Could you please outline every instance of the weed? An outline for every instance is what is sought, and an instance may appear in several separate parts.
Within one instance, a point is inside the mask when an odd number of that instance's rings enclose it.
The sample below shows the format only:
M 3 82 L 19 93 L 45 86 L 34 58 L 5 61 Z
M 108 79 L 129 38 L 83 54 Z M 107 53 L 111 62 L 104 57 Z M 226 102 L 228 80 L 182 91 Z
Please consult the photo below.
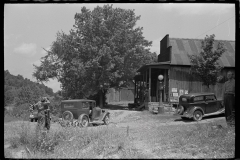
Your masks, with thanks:
M 4 157 L 7 158 L 12 158 L 12 154 L 11 153 L 8 149 L 4 149 Z
M 29 146 L 29 148 L 31 148 L 34 153 L 37 152 L 42 152 L 45 154 L 49 153 L 53 153 L 54 149 L 54 147 L 58 145 L 61 140 L 65 137 L 63 133 L 61 132 L 59 132 L 52 134 L 44 132 L 41 131 L 37 125 L 35 129 L 35 133 L 33 132 L 31 132 L 31 130 L 28 125 L 27 125 L 23 123 L 19 132 L 19 137 L 12 137 L 14 138 L 10 139 L 10 143 L 12 148 L 16 148 L 20 146 Z

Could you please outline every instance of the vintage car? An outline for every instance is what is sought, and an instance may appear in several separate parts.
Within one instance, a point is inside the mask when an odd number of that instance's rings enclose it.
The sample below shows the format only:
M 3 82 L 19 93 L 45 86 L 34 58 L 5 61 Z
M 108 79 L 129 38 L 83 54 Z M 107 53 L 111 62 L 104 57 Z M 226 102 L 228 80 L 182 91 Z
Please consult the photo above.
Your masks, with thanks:
M 29 118 L 30 122 L 37 122 L 38 118 L 38 111 L 36 110 L 32 110 L 34 111 L 30 111 L 30 113 Z
M 72 121 L 75 119 L 77 119 L 79 123 L 82 127 L 86 127 L 90 124 L 95 125 L 103 124 L 107 125 L 109 124 L 110 114 L 107 110 L 101 109 L 100 107 L 96 107 L 96 103 L 94 100 L 80 99 L 75 99 L 73 100 L 65 100 L 61 101 L 61 109 L 62 119 L 65 121 Z
M 192 118 L 193 120 L 198 121 L 202 120 L 202 118 L 207 116 L 223 114 L 225 113 L 225 109 L 223 105 L 222 104 L 222 100 L 217 100 L 217 99 L 214 93 L 192 93 L 188 94 L 182 95 L 179 97 L 179 104 L 176 110 L 176 113 L 181 116 L 182 119 L 188 119 Z

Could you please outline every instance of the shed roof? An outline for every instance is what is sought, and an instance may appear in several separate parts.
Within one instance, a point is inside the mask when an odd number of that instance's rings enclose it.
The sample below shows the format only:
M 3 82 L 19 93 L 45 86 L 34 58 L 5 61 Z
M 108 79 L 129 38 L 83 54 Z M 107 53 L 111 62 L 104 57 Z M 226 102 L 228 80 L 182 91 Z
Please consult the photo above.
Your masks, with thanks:
M 170 61 L 166 62 L 162 62 L 147 64 L 142 66 L 136 71 L 139 72 L 143 71 L 150 67 L 156 67 L 160 68 L 160 67 L 164 68 L 168 68 L 168 67 L 170 63 Z
M 188 53 L 190 55 L 196 55 L 200 53 L 201 49 L 201 41 L 203 40 L 197 39 L 191 39 L 173 38 L 169 38 L 169 46 L 172 46 L 171 65 L 191 65 L 188 57 Z M 218 61 L 220 65 L 224 66 L 225 67 L 235 67 L 235 41 L 217 40 L 215 40 L 214 47 L 215 48 L 216 48 L 218 43 L 220 42 L 224 43 L 225 46 L 227 50 L 220 58 Z

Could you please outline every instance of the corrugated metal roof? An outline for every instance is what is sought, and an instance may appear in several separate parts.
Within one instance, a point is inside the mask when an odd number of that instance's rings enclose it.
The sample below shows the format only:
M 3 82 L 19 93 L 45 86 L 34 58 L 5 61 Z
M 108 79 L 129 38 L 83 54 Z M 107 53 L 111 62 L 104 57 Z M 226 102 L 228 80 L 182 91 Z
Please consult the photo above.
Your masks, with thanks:
M 172 47 L 171 65 L 191 65 L 188 57 L 188 53 L 190 55 L 197 55 L 200 53 L 201 49 L 201 40 L 197 39 L 187 39 L 173 38 L 169 38 L 170 44 Z M 224 66 L 225 67 L 235 67 L 235 41 L 225 41 L 215 40 L 214 47 L 215 49 L 217 46 L 218 42 L 223 42 L 227 50 L 220 58 L 218 62 L 219 62 L 219 64 Z

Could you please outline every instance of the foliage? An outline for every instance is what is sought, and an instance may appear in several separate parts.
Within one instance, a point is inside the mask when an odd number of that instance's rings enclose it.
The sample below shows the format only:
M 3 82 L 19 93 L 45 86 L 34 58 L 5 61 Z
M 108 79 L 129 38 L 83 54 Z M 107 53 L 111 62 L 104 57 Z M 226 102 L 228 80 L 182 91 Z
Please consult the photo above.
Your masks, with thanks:
M 49 88 L 46 86 L 45 85 L 30 81 L 29 79 L 25 78 L 25 79 L 20 75 L 15 76 L 11 74 L 10 73 L 8 70 L 5 70 L 4 73 L 4 106 L 11 105 L 11 104 L 20 105 L 26 103 L 34 103 L 39 100 L 40 97 L 43 96 L 52 96 L 53 94 L 53 92 L 51 88 Z
M 214 35 L 206 36 L 205 38 L 202 42 L 202 50 L 199 55 L 189 55 L 189 57 L 191 61 L 192 66 L 191 68 L 192 72 L 196 75 L 202 80 L 203 84 L 209 87 L 209 85 L 214 85 L 216 84 L 218 75 L 223 67 L 218 64 L 218 60 L 226 50 L 223 43 L 221 42 L 219 42 L 216 49 L 214 49 L 214 39 L 215 35 L 213 34 Z
M 115 8 L 111 5 L 105 5 L 101 7 L 98 6 L 91 11 L 85 7 L 82 8 L 80 13 L 75 13 L 75 23 L 69 34 L 58 32 L 56 40 L 52 44 L 51 48 L 45 57 L 42 57 L 41 66 L 34 66 L 35 68 L 33 75 L 38 81 L 47 81 L 51 78 L 57 78 L 62 85 L 63 93 L 63 98 L 87 98 L 92 95 L 95 95 L 102 91 L 111 87 L 118 87 L 123 85 L 134 76 L 137 69 L 144 64 L 158 60 L 156 53 L 151 53 L 149 48 L 152 42 L 147 41 L 143 36 L 142 27 L 136 27 L 136 23 L 140 18 L 140 16 L 136 16 L 133 10 L 128 10 L 119 8 Z
M 29 116 L 29 104 L 27 103 L 23 104 L 22 104 L 16 107 L 14 107 L 12 111 L 8 111 L 8 114 L 14 117 L 26 120 L 28 120 Z

